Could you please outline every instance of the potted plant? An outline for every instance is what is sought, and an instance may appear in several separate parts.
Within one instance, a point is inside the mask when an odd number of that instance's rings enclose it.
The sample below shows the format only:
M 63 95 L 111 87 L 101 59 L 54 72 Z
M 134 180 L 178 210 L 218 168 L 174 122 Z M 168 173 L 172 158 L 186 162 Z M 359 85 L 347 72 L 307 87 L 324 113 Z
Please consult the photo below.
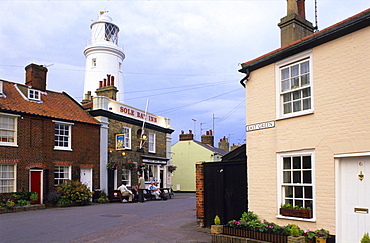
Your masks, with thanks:
M 315 231 L 312 231 L 308 229 L 302 234 L 306 237 L 306 242 L 309 243 L 313 243 L 315 239 L 315 235 L 316 235 Z
M 214 219 L 214 225 L 211 225 L 211 233 L 214 234 L 219 234 L 223 233 L 223 225 L 219 225 L 221 224 L 220 219 L 218 215 L 216 215 Z
M 148 169 L 148 165 L 144 163 L 142 163 L 139 167 L 141 171 L 147 170 Z
M 292 225 L 290 231 L 290 236 L 288 236 L 288 243 L 305 243 L 305 236 L 302 236 L 302 232 L 297 225 Z
M 316 235 L 315 234 L 316 239 L 316 243 L 326 243 L 327 238 L 329 238 L 329 231 L 328 231 L 324 229 L 320 229 L 315 231 Z
M 106 165 L 107 169 L 115 170 L 118 169 L 118 164 L 114 162 L 111 162 L 107 163 L 107 167 Z
M 370 238 L 369 233 L 365 233 L 362 238 L 360 242 L 361 243 L 370 243 Z
M 280 214 L 284 216 L 296 217 L 305 218 L 312 218 L 312 209 L 309 207 L 302 207 L 297 205 L 293 207 L 293 205 L 291 204 L 282 204 L 280 210 Z
M 170 166 L 169 164 L 168 169 L 170 173 L 174 172 L 177 168 L 177 166 L 171 165 Z
M 30 203 L 33 204 L 37 204 L 38 202 L 38 194 L 36 192 L 32 192 L 30 196 Z

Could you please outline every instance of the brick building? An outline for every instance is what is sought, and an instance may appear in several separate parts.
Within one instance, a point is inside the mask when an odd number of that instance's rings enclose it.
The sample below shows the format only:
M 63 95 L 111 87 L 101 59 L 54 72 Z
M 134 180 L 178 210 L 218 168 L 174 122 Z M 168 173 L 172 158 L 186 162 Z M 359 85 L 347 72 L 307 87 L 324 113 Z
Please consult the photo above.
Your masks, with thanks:
M 306 28 L 300 36 L 281 36 L 282 44 L 280 48 L 255 59 L 242 64 L 241 72 L 247 74 L 241 82 L 246 91 L 246 98 L 248 177 L 248 208 L 262 218 L 280 225 L 295 224 L 304 229 L 328 229 L 333 236 L 330 241 L 345 242 L 359 242 L 362 236 L 370 227 L 370 180 L 365 177 L 370 174 L 370 128 L 368 124 L 370 113 L 369 105 L 370 99 L 369 77 L 370 69 L 369 55 L 370 51 L 370 8 L 341 22 L 315 33 L 307 34 L 313 28 L 304 21 L 304 1 L 288 0 L 288 14 L 280 23 L 281 35 L 291 35 Z M 287 214 L 279 209 L 283 203 L 311 209 L 312 215 L 304 217 Z
M 154 181 L 159 182 L 160 187 L 171 187 L 171 179 L 168 167 L 170 164 L 170 151 L 171 135 L 173 131 L 170 127 L 169 119 L 156 115 L 147 112 L 116 101 L 116 97 L 117 89 L 114 85 L 114 77 L 108 75 L 107 78 L 100 82 L 100 87 L 96 91 L 97 96 L 93 97 L 86 95 L 83 106 L 88 110 L 90 114 L 103 123 L 101 130 L 101 189 L 109 193 L 123 183 L 130 187 L 137 186 L 137 171 L 142 172 L 147 185 Z M 108 168 L 109 164 L 117 166 L 113 170 Z M 141 170 L 140 167 L 145 164 L 146 168 Z M 130 168 L 129 164 L 133 164 L 135 168 Z
M 18 191 L 23 189 L 39 193 L 39 202 L 43 202 L 49 192 L 54 191 L 54 187 L 67 179 L 78 180 L 87 184 L 91 190 L 99 187 L 99 157 L 100 123 L 84 111 L 82 107 L 67 94 L 46 90 L 46 84 L 47 68 L 30 63 L 26 68 L 26 85 L 0 80 L 0 192 L 9 192 Z

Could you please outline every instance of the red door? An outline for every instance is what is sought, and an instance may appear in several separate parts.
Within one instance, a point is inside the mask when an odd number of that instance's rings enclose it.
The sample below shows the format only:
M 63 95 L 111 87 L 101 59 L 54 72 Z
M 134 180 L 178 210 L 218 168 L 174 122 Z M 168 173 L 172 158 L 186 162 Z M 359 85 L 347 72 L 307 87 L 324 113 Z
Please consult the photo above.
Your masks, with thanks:
M 31 171 L 31 192 L 36 192 L 38 195 L 38 202 L 36 203 L 40 204 L 41 202 L 41 179 L 42 171 Z

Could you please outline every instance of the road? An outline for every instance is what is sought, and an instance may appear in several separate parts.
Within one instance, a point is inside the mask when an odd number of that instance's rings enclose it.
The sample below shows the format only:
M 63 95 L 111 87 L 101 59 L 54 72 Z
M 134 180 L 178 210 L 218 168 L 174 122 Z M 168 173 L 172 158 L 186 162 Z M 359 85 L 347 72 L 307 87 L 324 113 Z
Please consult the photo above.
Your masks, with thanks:
M 123 203 L 95 204 L 87 206 L 56 208 L 50 208 L 43 210 L 27 211 L 14 213 L 0 214 L 0 242 L 9 243 L 14 242 L 18 243 L 27 242 L 61 242 L 134 242 L 140 243 L 153 242 L 211 242 L 211 237 L 209 229 L 196 228 L 195 198 L 195 194 L 176 194 L 174 198 L 164 201 L 147 201 L 144 203 Z

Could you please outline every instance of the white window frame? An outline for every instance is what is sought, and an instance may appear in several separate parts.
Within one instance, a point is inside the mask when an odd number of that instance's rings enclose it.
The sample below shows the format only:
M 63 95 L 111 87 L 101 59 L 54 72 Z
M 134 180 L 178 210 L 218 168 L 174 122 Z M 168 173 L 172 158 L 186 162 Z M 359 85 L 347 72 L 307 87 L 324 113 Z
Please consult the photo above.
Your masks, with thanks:
M 314 80 L 313 65 L 312 50 L 309 50 L 290 57 L 276 63 L 275 66 L 276 88 L 276 120 L 284 119 L 294 117 L 310 114 L 314 113 Z M 309 85 L 288 90 L 283 92 L 281 82 L 281 69 L 288 66 L 298 63 L 305 60 L 309 60 Z M 310 88 L 311 108 L 309 109 L 284 114 L 283 105 L 283 94 L 289 93 L 293 93 L 295 91 L 299 91 L 307 88 Z
M 122 129 L 122 133 L 125 134 L 124 139 L 125 140 L 124 143 L 125 149 L 131 149 L 131 129 L 132 128 L 123 126 Z
M 130 170 L 123 168 L 122 169 L 122 177 L 121 179 L 123 184 L 126 184 L 127 187 L 130 187 L 131 185 L 131 170 Z M 123 179 L 123 175 L 125 174 L 127 175 L 127 179 L 125 180 Z
M 316 222 L 316 193 L 315 170 L 315 150 L 305 150 L 277 153 L 277 184 L 278 206 L 277 204 L 278 211 L 277 218 L 291 219 L 296 220 L 303 221 Z M 313 218 L 304 218 L 292 217 L 280 215 L 279 210 L 282 204 L 285 204 L 284 190 L 284 186 L 290 185 L 297 186 L 312 186 L 312 201 L 312 212 Z M 311 156 L 311 183 L 292 183 L 294 182 L 288 183 L 283 183 L 283 161 L 284 157 L 297 157 L 299 156 Z M 302 168 L 301 171 L 305 171 Z
M 63 125 L 68 126 L 68 135 L 58 135 L 58 136 L 63 137 L 67 137 L 68 139 L 68 145 L 66 146 L 61 146 L 55 145 L 55 137 L 57 136 L 56 131 L 54 127 L 54 150 L 63 150 L 72 151 L 72 125 L 74 125 L 74 123 L 70 123 L 58 121 L 53 120 L 53 121 L 55 124 L 56 125 Z
M 54 181 L 54 186 L 57 186 L 61 184 L 65 181 L 67 180 L 71 180 L 71 178 L 72 166 L 66 165 L 54 165 L 54 177 L 53 175 Z M 60 177 L 56 178 L 55 176 L 56 170 L 57 168 L 61 168 L 62 167 L 67 169 L 67 177 Z M 57 180 L 61 183 L 56 184 L 55 182 Z
M 3 163 L 5 164 L 0 164 L 0 193 L 2 193 L 15 192 L 16 190 L 17 172 L 17 168 L 16 164 L 9 164 Z M 13 177 L 8 177 L 2 178 L 2 176 L 8 173 L 11 172 L 13 173 Z M 3 167 L 10 168 L 12 167 L 12 171 L 10 170 L 8 170 L 4 171 L 5 168 Z
M 149 183 L 155 181 L 159 183 L 160 183 L 159 173 L 161 165 L 155 164 L 147 164 L 148 168 L 148 169 L 143 171 L 143 175 L 146 182 L 147 183 Z
M 38 90 L 32 89 L 28 89 L 28 98 L 31 100 L 35 100 L 40 101 L 41 99 L 41 92 Z
M 14 119 L 14 129 L 4 128 L 1 127 L 1 121 L 0 124 L 0 146 L 11 146 L 18 147 L 17 141 L 18 125 L 17 126 L 18 121 L 18 117 L 21 117 L 18 115 L 16 115 L 4 113 L 0 113 L 0 116 L 1 118 L 6 117 L 12 119 Z M 9 132 L 13 132 L 13 140 L 12 142 L 8 142 L 2 141 L 2 135 Z
M 151 153 L 156 153 L 156 134 L 154 133 L 150 133 L 149 131 L 148 142 L 148 152 Z
M 0 95 L 4 94 L 3 93 L 3 81 L 0 81 Z

